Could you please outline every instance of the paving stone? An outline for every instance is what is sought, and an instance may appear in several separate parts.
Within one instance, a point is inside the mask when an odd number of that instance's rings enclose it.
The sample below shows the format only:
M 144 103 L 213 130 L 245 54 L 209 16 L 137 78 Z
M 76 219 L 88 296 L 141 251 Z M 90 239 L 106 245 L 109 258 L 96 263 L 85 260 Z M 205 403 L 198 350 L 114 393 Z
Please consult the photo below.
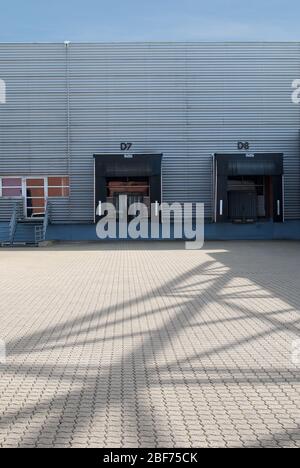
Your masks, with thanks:
M 4 266 L 0 278 L 0 339 L 5 339 L 8 351 L 7 363 L 0 366 L 0 447 L 300 447 L 299 367 L 293 363 L 291 353 L 293 341 L 300 339 L 300 255 L 299 242 L 210 242 L 200 251 L 186 251 L 181 243 L 116 243 L 64 245 L 54 246 L 49 249 L 0 249 L 0 264 Z

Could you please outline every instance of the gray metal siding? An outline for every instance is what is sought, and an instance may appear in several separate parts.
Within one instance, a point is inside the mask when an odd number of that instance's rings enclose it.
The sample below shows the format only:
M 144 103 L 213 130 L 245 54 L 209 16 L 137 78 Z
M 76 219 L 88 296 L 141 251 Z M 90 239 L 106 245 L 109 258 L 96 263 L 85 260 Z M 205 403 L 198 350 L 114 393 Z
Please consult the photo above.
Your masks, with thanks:
M 0 198 L 0 212 L 1 216 L 0 221 L 10 221 L 14 209 L 16 204 L 18 205 L 19 212 L 19 218 L 23 217 L 24 208 L 23 203 L 16 199 L 10 198 L 12 199 L 4 198 Z
M 44 175 L 59 172 L 66 172 L 66 100 L 65 51 L 63 45 L 21 44 L 0 44 L 0 77 L 6 81 L 7 93 L 7 104 L 0 106 L 0 152 L 1 156 L 0 173 L 9 174 L 25 175 L 29 174 Z
M 120 153 L 120 142 L 132 142 L 135 153 L 163 153 L 163 201 L 205 202 L 207 218 L 212 216 L 212 196 L 211 153 L 237 152 L 237 141 L 250 140 L 252 152 L 283 152 L 285 159 L 285 211 L 287 219 L 300 218 L 300 171 L 299 146 L 300 107 L 291 102 L 291 82 L 300 76 L 300 43 L 207 43 L 199 44 L 171 43 L 127 44 L 70 44 L 68 52 L 63 44 L 0 45 L 0 77 L 7 82 L 7 104 L 0 107 L 0 174 L 41 175 L 71 173 L 71 200 L 53 200 L 53 220 L 57 222 L 92 222 L 94 218 L 93 207 L 93 153 Z M 68 116 L 70 124 L 70 161 L 68 157 Z M 69 78 L 69 114 L 68 109 L 67 78 Z

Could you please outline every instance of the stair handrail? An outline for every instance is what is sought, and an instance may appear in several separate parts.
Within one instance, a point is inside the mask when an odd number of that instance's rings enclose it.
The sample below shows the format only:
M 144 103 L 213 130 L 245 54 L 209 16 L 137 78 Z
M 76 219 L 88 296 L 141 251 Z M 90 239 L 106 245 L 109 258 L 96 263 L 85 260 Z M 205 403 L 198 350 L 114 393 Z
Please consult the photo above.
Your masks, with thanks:
M 39 242 L 42 242 L 46 240 L 46 234 L 48 226 L 50 222 L 50 205 L 48 200 L 46 199 L 45 203 L 45 207 L 43 219 L 43 223 L 36 226 L 35 227 L 35 242 L 37 246 Z
M 9 240 L 10 244 L 13 244 L 15 234 L 17 226 L 18 216 L 18 207 L 17 202 L 14 207 L 13 211 L 9 225 Z
M 46 199 L 45 212 L 45 214 L 43 224 L 43 235 L 44 241 L 46 238 L 46 234 L 48 226 L 50 222 L 50 204 L 48 199 Z

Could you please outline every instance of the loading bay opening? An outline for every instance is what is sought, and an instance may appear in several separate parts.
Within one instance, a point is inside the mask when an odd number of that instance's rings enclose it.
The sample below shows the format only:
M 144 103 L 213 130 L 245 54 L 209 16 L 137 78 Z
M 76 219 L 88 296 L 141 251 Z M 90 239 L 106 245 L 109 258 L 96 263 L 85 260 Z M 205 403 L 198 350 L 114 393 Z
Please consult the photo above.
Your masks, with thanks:
M 95 221 L 97 222 L 101 217 L 96 214 L 97 207 L 100 203 L 112 203 L 116 208 L 117 214 L 120 212 L 119 201 L 119 195 L 127 195 L 128 205 L 138 202 L 143 202 L 149 209 L 152 203 L 161 203 L 162 199 L 162 154 L 149 154 L 133 155 L 129 158 L 127 154 L 109 155 L 94 155 L 95 165 Z
M 214 222 L 253 223 L 259 221 L 284 222 L 284 185 L 283 154 L 264 154 L 260 153 L 251 155 L 243 154 L 215 154 L 213 163 L 214 193 Z

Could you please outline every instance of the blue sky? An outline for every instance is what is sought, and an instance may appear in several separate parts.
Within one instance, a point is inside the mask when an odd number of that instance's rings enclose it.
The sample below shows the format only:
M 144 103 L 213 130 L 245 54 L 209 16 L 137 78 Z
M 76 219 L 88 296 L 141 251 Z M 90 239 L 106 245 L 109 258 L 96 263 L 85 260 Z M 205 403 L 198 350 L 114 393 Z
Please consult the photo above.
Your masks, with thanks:
M 16 0 L 0 1 L 0 42 L 60 42 L 66 40 L 75 42 L 84 41 L 227 41 L 236 40 L 295 41 L 300 40 L 300 4 L 299 0 L 160 0 Z

